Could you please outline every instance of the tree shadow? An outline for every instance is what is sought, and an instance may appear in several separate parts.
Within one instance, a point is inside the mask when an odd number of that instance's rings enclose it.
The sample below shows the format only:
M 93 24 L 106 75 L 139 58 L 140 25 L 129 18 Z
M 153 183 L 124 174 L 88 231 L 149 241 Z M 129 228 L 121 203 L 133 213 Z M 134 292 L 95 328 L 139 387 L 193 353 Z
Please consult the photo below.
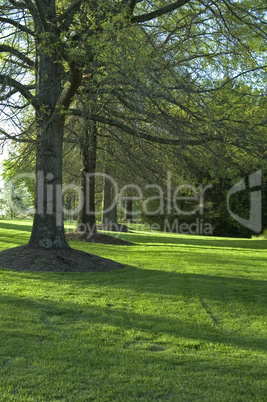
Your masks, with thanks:
M 147 235 L 140 233 L 140 234 L 132 232 L 126 234 L 121 232 L 119 237 L 123 240 L 133 242 L 136 246 L 143 244 L 149 247 L 156 244 L 169 245 L 167 246 L 173 245 L 177 246 L 187 245 L 191 247 L 231 249 L 263 250 L 267 249 L 267 239 L 241 239 L 218 237 L 205 237 L 197 236 L 193 237 L 186 235 L 173 235 L 169 233 L 163 234 L 158 233 L 155 235 L 152 233 Z M 21 225 L 17 223 L 12 223 L 1 221 L 0 226 L 1 229 L 9 229 L 17 231 L 31 232 L 33 226 L 29 225 Z
M 147 236 L 135 233 L 131 233 L 126 236 L 130 241 L 135 242 L 139 244 L 145 244 L 152 245 L 156 244 L 169 245 L 188 245 L 192 247 L 219 248 L 236 249 L 242 248 L 246 249 L 261 250 L 267 249 L 267 239 L 241 239 L 218 237 L 206 237 L 196 236 L 193 238 L 187 235 L 181 235 L 161 234 L 154 235 L 149 233 Z
M 18 224 L 18 222 L 17 220 L 15 224 L 2 221 L 0 223 L 0 229 L 8 229 L 18 231 L 31 232 L 32 229 L 32 225 L 30 225 Z
M 132 400 L 157 400 L 164 391 L 164 400 L 192 400 L 193 396 L 198 400 L 232 400 L 233 395 L 254 399 L 255 394 L 263 395 L 262 385 L 265 380 L 261 353 L 265 350 L 265 339 L 260 338 L 254 339 L 246 336 L 228 333 L 220 328 L 211 328 L 193 320 L 187 323 L 177 317 L 170 319 L 166 317 L 150 314 L 143 314 L 120 308 L 114 305 L 98 306 L 87 303 L 53 301 L 8 295 L 0 297 L 0 305 L 5 313 L 0 322 L 1 342 L 3 347 L 0 359 L 1 370 L 8 373 L 10 386 L 14 385 L 16 391 L 25 388 L 29 394 L 33 394 L 32 388 L 26 389 L 29 380 L 36 388 L 36 395 L 43 400 L 58 399 L 56 378 L 60 380 L 60 399 L 69 397 L 75 388 L 79 389 L 76 398 L 86 386 L 86 396 L 89 389 L 95 388 L 99 397 L 103 388 L 110 393 L 111 388 L 118 390 L 127 389 L 127 396 Z M 48 397 L 36 378 L 46 382 L 51 392 Z M 182 381 L 187 386 L 181 389 L 175 385 Z M 71 373 L 71 392 L 66 384 L 70 379 L 68 373 Z M 242 386 L 245 378 L 246 386 L 243 395 Z M 163 337 L 170 334 L 171 339 Z M 68 277 L 70 284 L 72 278 Z
M 245 308 L 245 314 L 240 319 L 255 320 L 258 314 L 262 315 L 263 308 L 267 306 L 266 291 L 267 281 L 235 278 L 220 276 L 178 273 L 150 270 L 144 270 L 133 267 L 103 275 L 99 274 L 83 274 L 78 276 L 74 274 L 36 274 L 32 273 L 23 275 L 24 280 L 31 279 L 38 279 L 44 282 L 59 284 L 64 288 L 69 286 L 74 293 L 88 287 L 88 300 L 90 300 L 90 286 L 103 288 L 102 296 L 106 289 L 116 290 L 115 294 L 126 291 L 126 295 L 137 298 L 145 294 L 152 299 L 156 295 L 157 303 L 164 303 L 165 298 L 172 297 L 173 308 L 177 307 L 177 316 L 171 318 L 165 317 L 164 313 L 160 315 L 155 311 L 155 315 L 135 312 L 125 298 L 125 308 L 116 308 L 116 300 L 108 302 L 106 306 L 82 305 L 74 301 L 70 301 L 58 303 L 50 301 L 36 301 L 31 299 L 9 296 L 1 299 L 1 303 L 18 303 L 34 310 L 40 310 L 40 314 L 46 317 L 50 314 L 71 316 L 78 320 L 115 326 L 126 330 L 135 329 L 139 331 L 146 331 L 155 336 L 161 333 L 184 338 L 194 341 L 201 341 L 226 344 L 257 350 L 267 350 L 266 339 L 258 336 L 255 330 L 255 338 L 235 331 L 225 330 L 223 322 L 227 317 L 238 322 L 240 314 L 240 309 Z M 183 303 L 196 303 L 201 313 L 207 318 L 204 326 L 202 321 L 197 322 L 193 315 L 191 320 L 182 321 L 179 317 L 179 304 L 182 296 Z
M 0 305 L 6 304 L 15 308 L 19 306 L 21 311 L 30 310 L 35 318 L 38 314 L 40 322 L 32 323 L 37 326 L 42 323 L 52 331 L 56 331 L 64 325 L 72 324 L 79 326 L 79 324 L 90 325 L 100 324 L 106 326 L 116 327 L 122 331 L 128 331 L 132 330 L 136 331 L 149 333 L 152 337 L 157 337 L 163 334 L 179 338 L 183 338 L 193 342 L 192 345 L 197 345 L 201 349 L 201 342 L 217 344 L 224 344 L 230 346 L 236 346 L 240 348 L 262 351 L 267 351 L 266 338 L 258 338 L 253 339 L 248 336 L 229 332 L 224 330 L 218 325 L 218 328 L 203 324 L 192 319 L 192 322 L 180 320 L 178 314 L 176 318 L 169 319 L 163 316 L 147 314 L 140 314 L 132 311 L 119 309 L 112 306 L 89 306 L 68 302 L 62 302 L 58 303 L 50 301 L 35 301 L 29 298 L 18 298 L 14 296 L 0 297 Z M 10 327 L 5 329 L 6 334 L 10 331 L 14 333 L 15 329 Z M 190 347 L 190 345 L 184 347 Z

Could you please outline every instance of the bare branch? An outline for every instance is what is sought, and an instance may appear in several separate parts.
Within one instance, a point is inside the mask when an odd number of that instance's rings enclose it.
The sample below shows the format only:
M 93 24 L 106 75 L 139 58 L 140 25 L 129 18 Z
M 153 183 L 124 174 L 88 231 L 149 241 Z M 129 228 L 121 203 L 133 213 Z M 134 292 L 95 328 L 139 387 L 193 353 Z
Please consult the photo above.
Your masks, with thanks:
M 0 101 L 2 101 L 6 100 L 11 97 L 19 91 L 15 89 L 10 90 L 8 93 L 7 93 L 4 95 L 0 97 Z
M 17 136 L 14 136 L 9 134 L 4 130 L 0 128 L 0 133 L 5 137 L 1 138 L 0 136 L 0 141 L 4 141 L 5 139 L 9 139 L 13 141 L 24 143 L 35 143 L 35 140 L 31 139 L 24 139 Z
M 18 50 L 10 46 L 4 45 L 0 45 L 0 52 L 6 52 L 11 54 L 15 56 L 28 65 L 29 67 L 34 68 L 34 62 Z
M 35 6 L 31 0 L 24 0 L 24 1 L 28 8 L 35 23 L 35 26 L 38 26 L 40 21 L 40 19 L 38 15 L 38 12 Z
M 34 32 L 28 28 L 14 20 L 10 19 L 11 18 L 0 17 L 0 22 L 1 22 L 12 25 L 13 26 L 17 28 L 21 31 L 26 33 L 32 36 L 35 36 Z
M 4 101 L 10 98 L 15 94 L 19 92 L 17 89 L 13 89 L 11 90 L 7 93 L 1 96 L 0 97 L 0 101 Z M 31 90 L 35 89 L 35 85 L 28 85 L 30 86 L 26 86 L 26 88 L 29 90 Z
M 120 121 L 104 117 L 98 115 L 90 114 L 88 117 L 92 120 L 97 122 L 106 124 L 110 126 L 114 126 L 131 135 L 135 137 L 141 138 L 148 141 L 161 144 L 170 145 L 180 146 L 197 145 L 202 145 L 208 142 L 213 141 L 217 141 L 221 139 L 217 136 L 213 137 L 209 136 L 205 136 L 205 138 L 199 140 L 187 139 L 178 139 L 164 138 L 155 136 L 145 133 L 137 128 L 132 128 L 121 122 Z M 82 117 L 85 114 L 81 111 L 73 109 L 70 109 L 70 112 L 74 115 Z
M 36 105 L 36 100 L 34 96 L 32 95 L 27 86 L 24 85 L 12 78 L 6 75 L 0 74 L 0 84 L 4 85 L 3 86 L 7 85 L 12 87 L 15 89 L 35 107 Z
M 24 9 L 26 8 L 25 3 L 21 2 L 18 2 L 13 0 L 9 0 L 10 3 L 15 7 L 19 9 Z
M 145 22 L 153 19 L 160 16 L 171 12 L 181 7 L 190 1 L 191 0 L 179 0 L 175 2 L 152 12 L 137 16 L 135 16 L 130 20 L 134 23 Z
M 240 17 L 237 12 L 234 11 L 234 6 L 237 10 L 240 8 L 235 5 L 234 4 L 232 8 L 228 1 L 224 0 L 223 1 L 223 2 L 229 10 L 234 17 L 244 24 L 245 24 L 253 31 L 258 34 L 261 33 L 262 37 L 266 38 L 267 36 L 266 32 L 258 25 L 257 26 L 244 18 Z M 250 15 L 249 11 L 246 15 Z M 261 24 L 263 24 L 263 21 L 261 21 Z M 265 23 L 266 26 L 266 20 L 264 23 Z

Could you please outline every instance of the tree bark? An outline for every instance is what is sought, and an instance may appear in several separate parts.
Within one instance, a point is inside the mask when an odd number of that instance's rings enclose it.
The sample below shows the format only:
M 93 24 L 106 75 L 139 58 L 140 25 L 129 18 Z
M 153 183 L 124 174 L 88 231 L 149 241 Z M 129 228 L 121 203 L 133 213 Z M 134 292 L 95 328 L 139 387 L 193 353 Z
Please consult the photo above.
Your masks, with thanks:
M 63 215 L 62 184 L 62 148 L 64 124 L 59 117 L 53 119 L 47 126 L 45 122 L 40 123 L 39 128 L 42 133 L 37 143 L 36 158 L 36 177 L 35 200 L 35 211 L 32 232 L 29 244 L 49 248 L 67 248 L 69 247 L 64 234 Z
M 36 180 L 35 209 L 32 232 L 29 244 L 46 248 L 69 248 L 68 244 L 65 237 L 63 221 L 62 178 L 62 156 L 64 125 L 64 117 L 63 108 L 60 107 L 60 99 L 63 89 L 62 81 L 65 75 L 63 67 L 58 54 L 50 41 L 45 44 L 41 42 L 37 44 L 36 65 L 36 97 L 38 104 L 36 108 L 37 133 L 36 150 Z M 53 37 L 57 38 L 59 34 L 54 27 Z M 53 1 L 49 2 L 51 8 L 51 12 L 54 12 Z M 47 51 L 43 51 L 45 46 Z
M 103 226 L 112 229 L 113 226 L 118 226 L 117 215 L 117 210 L 116 193 L 113 182 L 110 179 L 110 177 L 108 173 L 108 170 L 106 170 L 106 175 L 104 184 L 103 203 L 103 211 L 102 222 Z
M 97 231 L 96 227 L 95 206 L 95 178 L 96 164 L 97 142 L 97 128 L 95 122 L 88 122 L 87 127 L 85 128 L 83 137 L 80 142 L 80 146 L 82 162 L 81 178 L 80 184 L 81 192 L 80 205 L 76 230 L 82 232 L 88 232 L 94 235 Z
M 125 208 L 125 220 L 129 222 L 133 222 L 134 221 L 133 218 L 133 201 L 132 199 L 128 199 L 127 201 L 126 199 Z

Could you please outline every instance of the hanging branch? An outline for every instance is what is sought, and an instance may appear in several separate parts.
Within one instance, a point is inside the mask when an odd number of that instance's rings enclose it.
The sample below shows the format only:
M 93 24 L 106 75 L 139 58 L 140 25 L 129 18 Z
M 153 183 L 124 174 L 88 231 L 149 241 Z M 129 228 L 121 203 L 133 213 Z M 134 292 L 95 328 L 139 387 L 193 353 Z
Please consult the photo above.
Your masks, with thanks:
M 132 23 L 136 23 L 145 22 L 166 14 L 171 12 L 179 8 L 188 3 L 189 3 L 190 0 L 179 0 L 167 6 L 161 8 L 152 12 L 137 16 L 132 17 L 131 21 Z

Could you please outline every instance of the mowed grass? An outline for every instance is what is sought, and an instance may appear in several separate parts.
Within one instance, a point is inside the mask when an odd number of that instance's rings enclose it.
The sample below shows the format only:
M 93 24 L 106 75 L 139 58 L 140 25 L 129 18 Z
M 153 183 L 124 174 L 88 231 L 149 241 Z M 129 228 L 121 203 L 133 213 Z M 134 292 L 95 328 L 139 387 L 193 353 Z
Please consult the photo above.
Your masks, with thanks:
M 267 240 L 208 238 L 170 234 L 134 232 L 120 235 L 124 239 L 134 242 L 134 246 L 122 246 L 76 243 L 70 244 L 76 248 L 124 263 L 125 269 L 103 273 L 92 273 L 84 274 L 37 272 L 17 272 L 0 269 L 0 401 L 7 401 L 249 401 L 266 401 L 267 389 L 266 292 Z M 0 221 L 0 249 L 24 244 L 30 236 L 31 221 Z

